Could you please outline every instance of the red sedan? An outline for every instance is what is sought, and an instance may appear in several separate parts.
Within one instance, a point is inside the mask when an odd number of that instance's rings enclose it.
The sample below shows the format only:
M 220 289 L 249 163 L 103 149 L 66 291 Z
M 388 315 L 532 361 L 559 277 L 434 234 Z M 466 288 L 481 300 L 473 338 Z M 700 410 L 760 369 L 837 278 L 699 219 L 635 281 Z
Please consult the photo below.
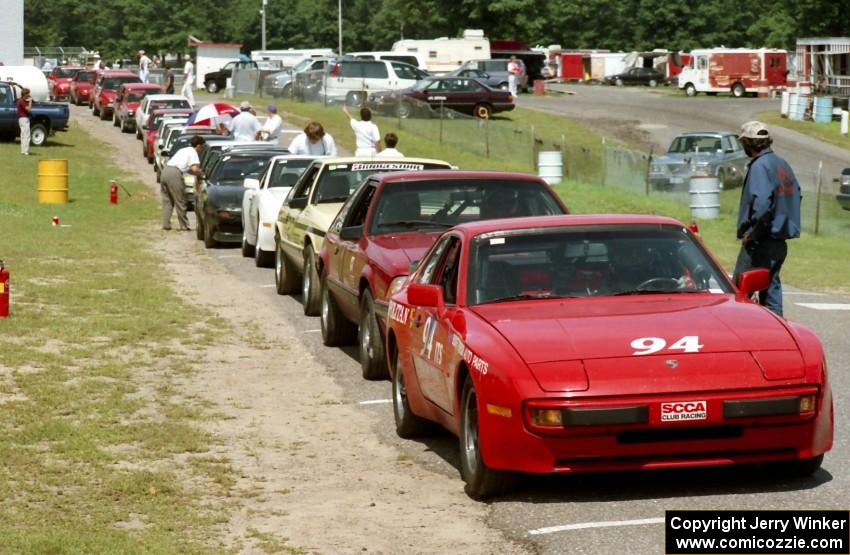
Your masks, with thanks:
M 113 124 L 121 129 L 122 132 L 133 132 L 135 129 L 135 113 L 144 97 L 150 94 L 156 94 L 161 92 L 161 86 L 156 84 L 134 83 L 126 83 L 121 85 L 116 94 L 113 104 Z
M 79 67 L 62 66 L 58 66 L 53 69 L 48 77 L 48 88 L 50 100 L 57 101 L 65 100 L 70 98 L 70 90 L 71 84 L 75 77 L 83 68 Z
M 138 75 L 128 70 L 107 70 L 100 73 L 95 84 L 90 103 L 93 115 L 98 116 L 103 120 L 111 119 L 114 99 L 118 88 L 125 83 L 142 83 Z
M 163 121 L 168 119 L 181 118 L 187 119 L 193 113 L 193 109 L 163 109 L 153 111 L 148 117 L 148 122 L 145 129 L 142 145 L 142 152 L 144 157 L 152 164 L 154 160 L 154 150 L 159 131 Z
M 482 171 L 427 170 L 414 172 L 397 172 L 372 175 L 350 196 L 327 232 L 320 256 L 322 281 L 321 304 L 321 329 L 325 345 L 339 344 L 349 337 L 355 323 L 359 330 L 360 359 L 364 379 L 385 379 L 388 375 L 383 341 L 389 297 L 405 280 L 412 262 L 418 261 L 444 230 L 460 223 L 486 219 L 565 214 L 568 210 L 547 184 L 538 177 L 522 174 Z
M 519 219 L 466 224 L 444 233 L 389 304 L 387 350 L 392 377 L 396 430 L 401 437 L 415 437 L 430 420 L 459 435 L 461 473 L 469 495 L 478 498 L 499 493 L 509 485 L 514 472 L 552 473 L 673 468 L 763 462 L 789 473 L 807 475 L 817 470 L 833 441 L 833 403 L 822 344 L 810 329 L 780 318 L 747 297 L 768 286 L 768 270 L 746 271 L 735 285 L 688 228 L 673 219 L 651 216 L 607 215 Z
M 80 70 L 74 77 L 70 85 L 70 102 L 76 105 L 89 104 L 93 88 L 99 72 L 95 70 Z

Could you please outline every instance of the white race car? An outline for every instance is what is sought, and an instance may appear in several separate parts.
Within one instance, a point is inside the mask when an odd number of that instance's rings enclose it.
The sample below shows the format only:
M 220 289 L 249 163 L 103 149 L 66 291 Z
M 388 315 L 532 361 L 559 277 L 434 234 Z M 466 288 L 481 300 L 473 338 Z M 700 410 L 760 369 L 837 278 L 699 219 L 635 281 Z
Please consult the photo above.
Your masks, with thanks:
M 265 171 L 259 179 L 245 179 L 243 184 L 246 190 L 243 197 L 242 214 L 243 225 L 242 254 L 246 257 L 254 257 L 256 267 L 270 267 L 274 259 L 275 243 L 274 239 L 275 225 L 284 199 L 291 188 L 303 172 L 317 156 L 281 155 L 271 159 Z

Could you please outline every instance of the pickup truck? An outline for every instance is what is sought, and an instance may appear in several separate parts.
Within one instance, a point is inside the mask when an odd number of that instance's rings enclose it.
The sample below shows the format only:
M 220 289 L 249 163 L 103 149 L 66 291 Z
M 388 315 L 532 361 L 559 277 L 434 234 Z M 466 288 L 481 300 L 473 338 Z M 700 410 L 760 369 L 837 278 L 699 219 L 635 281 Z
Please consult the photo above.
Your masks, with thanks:
M 69 120 L 69 105 L 65 103 L 34 101 L 32 106 L 31 121 L 31 145 L 42 146 L 51 132 L 67 130 Z M 20 131 L 18 124 L 16 112 L 16 103 L 22 87 L 15 82 L 0 82 L 0 135 L 3 139 L 10 140 L 19 135 Z
M 209 93 L 214 94 L 219 91 L 224 89 L 228 78 L 231 78 L 234 69 L 245 70 L 259 70 L 258 64 L 253 61 L 230 61 L 223 66 L 217 71 L 206 73 L 204 76 L 204 86 Z

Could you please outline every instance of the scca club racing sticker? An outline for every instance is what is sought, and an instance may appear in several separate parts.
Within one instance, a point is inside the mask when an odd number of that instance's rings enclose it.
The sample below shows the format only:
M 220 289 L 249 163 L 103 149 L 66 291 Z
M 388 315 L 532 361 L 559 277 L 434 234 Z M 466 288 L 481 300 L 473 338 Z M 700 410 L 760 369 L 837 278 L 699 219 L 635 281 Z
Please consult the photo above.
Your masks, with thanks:
M 391 170 L 400 171 L 398 170 L 420 171 L 424 169 L 424 165 L 411 163 L 355 163 L 351 165 L 351 171 L 368 171 Z
M 700 420 L 707 420 L 707 406 L 706 401 L 683 401 L 681 402 L 667 402 L 661 403 L 661 421 L 666 422 Z

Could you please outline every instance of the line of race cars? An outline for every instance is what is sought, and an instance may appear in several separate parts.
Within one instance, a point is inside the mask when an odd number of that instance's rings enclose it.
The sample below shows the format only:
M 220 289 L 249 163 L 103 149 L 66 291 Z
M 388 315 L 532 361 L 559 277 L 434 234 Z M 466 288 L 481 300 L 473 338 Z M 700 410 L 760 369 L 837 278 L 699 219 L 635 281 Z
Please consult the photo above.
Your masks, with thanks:
M 300 296 L 305 315 L 319 316 L 324 345 L 333 346 L 357 342 L 364 379 L 391 379 L 396 432 L 405 439 L 432 432 L 437 424 L 458 436 L 461 474 L 469 495 L 480 500 L 509 490 L 519 473 L 555 473 L 672 468 L 761 463 L 791 476 L 815 473 L 833 442 L 833 402 L 822 344 L 808 328 L 776 316 L 749 298 L 769 284 L 767 269 L 744 272 L 735 284 L 691 228 L 666 217 L 613 214 L 573 216 L 553 189 L 537 176 L 503 172 L 458 170 L 446 161 L 410 158 L 292 156 L 281 144 L 236 142 L 203 127 L 187 127 L 188 112 L 168 109 L 152 111 L 142 133 L 151 135 L 157 171 L 195 134 L 208 139 L 201 161 L 204 178 L 186 182 L 193 195 L 198 237 L 209 248 L 236 241 L 257 266 L 273 266 L 277 293 Z

